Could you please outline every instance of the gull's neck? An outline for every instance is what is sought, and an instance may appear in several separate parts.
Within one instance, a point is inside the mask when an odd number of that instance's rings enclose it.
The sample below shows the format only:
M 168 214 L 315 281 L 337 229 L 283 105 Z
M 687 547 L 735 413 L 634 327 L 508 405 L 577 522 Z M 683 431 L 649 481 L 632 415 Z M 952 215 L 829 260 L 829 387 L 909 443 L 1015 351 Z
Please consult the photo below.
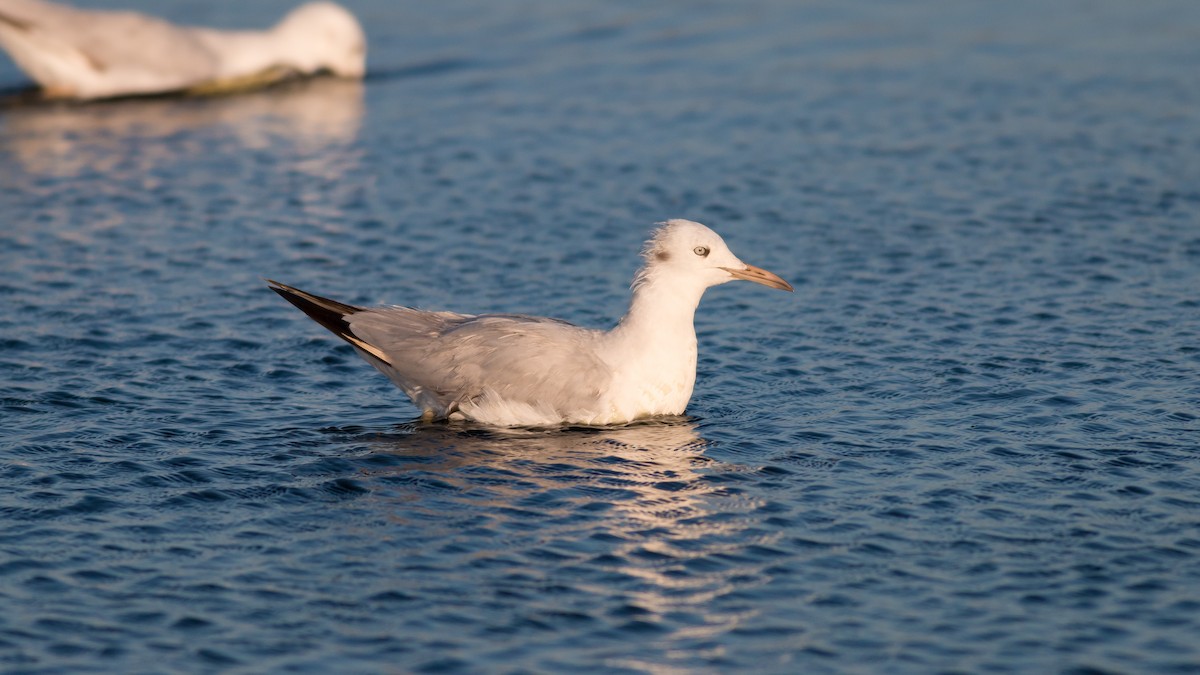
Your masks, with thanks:
M 694 342 L 694 315 L 705 289 L 699 286 L 692 280 L 662 275 L 655 275 L 653 270 L 641 270 L 635 283 L 629 309 L 613 332 L 623 337 L 652 342 L 659 340 L 674 341 L 687 335 Z
M 627 419 L 660 414 L 682 414 L 691 395 L 696 376 L 697 346 L 693 316 L 705 289 L 692 279 L 681 279 L 672 275 L 656 274 L 650 269 L 639 272 L 629 309 L 618 325 L 605 336 L 604 356 L 613 368 L 614 378 L 609 406 L 614 413 Z
M 196 36 L 218 56 L 219 68 L 217 79 L 223 80 L 246 77 L 266 72 L 272 69 L 285 68 L 305 73 L 308 69 L 302 57 L 303 49 L 295 44 L 295 40 L 275 29 L 263 31 L 231 31 L 196 28 Z

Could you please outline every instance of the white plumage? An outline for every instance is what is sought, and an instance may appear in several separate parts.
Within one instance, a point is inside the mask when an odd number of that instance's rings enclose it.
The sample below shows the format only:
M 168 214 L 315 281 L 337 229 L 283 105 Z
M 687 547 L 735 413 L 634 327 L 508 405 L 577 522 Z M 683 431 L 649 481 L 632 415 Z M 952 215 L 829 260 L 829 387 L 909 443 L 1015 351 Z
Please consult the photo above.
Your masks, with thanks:
M 617 326 L 608 331 L 591 330 L 548 318 L 501 314 L 476 316 L 399 307 L 359 308 L 316 296 L 273 281 L 270 287 L 318 322 L 352 344 L 365 359 L 389 377 L 430 418 L 461 418 L 495 426 L 551 426 L 565 423 L 592 425 L 615 424 L 651 416 L 683 414 L 692 392 L 696 374 L 697 342 L 692 319 L 706 288 L 740 278 L 791 292 L 792 286 L 776 275 L 738 260 L 715 231 L 688 220 L 670 220 L 655 231 L 643 250 L 644 264 L 635 277 L 630 308 Z
M 93 99 L 188 90 L 202 92 L 233 90 L 266 84 L 291 75 L 310 75 L 324 70 L 348 78 L 361 78 L 365 71 L 365 36 L 356 18 L 344 8 L 331 2 L 313 2 L 295 8 L 274 27 L 263 31 L 229 31 L 175 25 L 154 17 L 131 11 L 84 10 L 43 0 L 0 0 L 0 43 L 24 71 L 42 87 L 47 98 Z

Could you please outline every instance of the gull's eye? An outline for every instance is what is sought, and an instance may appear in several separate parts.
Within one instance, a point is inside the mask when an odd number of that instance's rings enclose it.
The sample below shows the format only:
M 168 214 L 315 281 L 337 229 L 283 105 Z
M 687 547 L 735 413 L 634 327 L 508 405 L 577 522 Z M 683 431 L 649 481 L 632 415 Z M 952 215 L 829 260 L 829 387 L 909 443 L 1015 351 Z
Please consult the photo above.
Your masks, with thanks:
M 707 246 L 698 246 L 693 249 L 694 253 L 699 256 L 705 257 L 709 254 L 710 250 Z

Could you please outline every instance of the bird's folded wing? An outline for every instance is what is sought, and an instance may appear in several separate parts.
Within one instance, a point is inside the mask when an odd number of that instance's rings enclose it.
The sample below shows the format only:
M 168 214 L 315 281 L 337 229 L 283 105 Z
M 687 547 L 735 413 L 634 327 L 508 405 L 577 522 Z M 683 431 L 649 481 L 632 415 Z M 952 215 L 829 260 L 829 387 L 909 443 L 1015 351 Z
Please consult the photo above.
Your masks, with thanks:
M 356 336 L 382 351 L 397 374 L 394 378 L 408 391 L 416 387 L 441 394 L 449 402 L 461 404 L 484 396 L 558 409 L 582 410 L 593 407 L 611 380 L 610 368 L 597 356 L 596 348 L 600 333 L 552 319 L 514 315 L 467 316 L 443 312 L 427 312 L 397 307 L 359 312 L 346 318 Z

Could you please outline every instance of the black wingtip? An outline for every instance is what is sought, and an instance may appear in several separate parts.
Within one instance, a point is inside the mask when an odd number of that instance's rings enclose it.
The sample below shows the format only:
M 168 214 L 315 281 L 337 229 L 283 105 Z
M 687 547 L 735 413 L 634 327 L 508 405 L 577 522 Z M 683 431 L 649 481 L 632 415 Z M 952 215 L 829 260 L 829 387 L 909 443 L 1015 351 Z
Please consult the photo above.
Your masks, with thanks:
M 312 319 L 340 337 L 354 344 L 354 340 L 350 339 L 352 335 L 345 317 L 363 310 L 362 308 L 314 295 L 271 279 L 267 279 L 270 288 L 306 314 Z

